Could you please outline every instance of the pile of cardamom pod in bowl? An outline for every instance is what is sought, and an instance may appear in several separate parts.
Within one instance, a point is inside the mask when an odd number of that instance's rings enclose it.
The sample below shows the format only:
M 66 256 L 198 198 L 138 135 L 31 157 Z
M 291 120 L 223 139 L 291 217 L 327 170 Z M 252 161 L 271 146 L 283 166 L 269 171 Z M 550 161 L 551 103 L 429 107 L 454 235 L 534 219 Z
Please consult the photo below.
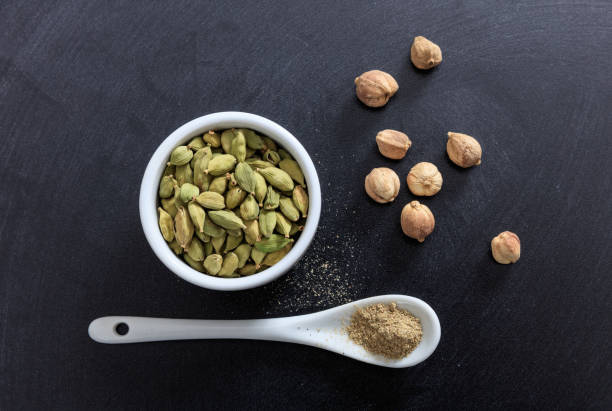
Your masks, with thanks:
M 314 166 L 305 150 L 289 132 L 267 119 L 249 114 L 228 112 L 205 116 L 186 124 L 170 136 L 154 155 L 145 174 L 140 198 L 141 217 L 146 236 L 159 258 L 177 274 L 191 282 L 208 288 L 228 290 L 251 288 L 272 280 L 287 271 L 302 255 L 314 235 L 320 212 L 320 187 Z M 151 206 L 156 212 L 155 233 L 151 228 Z M 151 199 L 151 189 L 155 188 L 155 199 Z

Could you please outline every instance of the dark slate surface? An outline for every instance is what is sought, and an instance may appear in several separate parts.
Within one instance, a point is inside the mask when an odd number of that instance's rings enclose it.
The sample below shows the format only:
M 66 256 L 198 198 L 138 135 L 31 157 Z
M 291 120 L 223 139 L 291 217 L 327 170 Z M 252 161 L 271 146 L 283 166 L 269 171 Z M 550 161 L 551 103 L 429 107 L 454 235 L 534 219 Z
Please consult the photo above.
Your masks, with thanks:
M 612 115 L 612 3 L 590 0 L 582 2 L 404 2 L 231 2 L 38 2 L 4 1 L 0 6 L 0 244 L 0 385 L 2 409 L 231 408 L 516 408 L 521 407 L 610 409 L 612 405 L 612 318 L 612 179 L 610 174 Z M 231 293 L 206 291 L 176 278 L 157 260 L 143 237 L 137 206 L 139 185 L 146 163 L 159 143 L 178 126 L 198 116 L 224 110 L 239 110 L 264 115 L 291 130 L 311 153 L 321 179 L 324 201 L 319 232 L 306 257 L 285 277 L 260 289 Z M 367 365 L 313 348 L 277 343 L 239 341 L 180 342 L 114 346 L 93 343 L 85 333 L 90 320 L 113 314 L 205 318 L 256 318 L 308 313 L 354 299 L 388 293 L 415 295 L 429 302 L 439 314 L 443 330 L 440 345 L 429 361 L 410 369 L 392 370 Z M 400 208 L 412 198 L 402 180 L 412 165 L 427 160 L 437 164 L 444 176 L 444 188 L 435 198 L 425 200 L 437 217 L 436 231 L 422 246 L 402 236 L 399 224 Z M 386 108 L 371 111 L 354 99 L 353 77 L 374 67 L 390 72 L 399 81 L 400 91 Z M 464 171 L 450 164 L 445 154 L 445 133 L 450 130 L 476 135 L 485 150 L 482 167 Z M 363 177 L 375 166 L 390 166 L 400 174 L 403 185 L 395 204 L 375 205 L 363 192 Z M 420 33 L 439 43 L 444 53 L 444 64 L 427 74 L 415 70 L 408 60 L 410 41 Z M 377 131 L 384 128 L 403 129 L 415 143 L 403 161 L 393 162 L 380 157 L 373 140 Z M 505 229 L 517 232 L 523 243 L 523 256 L 516 266 L 499 266 L 490 258 L 489 239 Z

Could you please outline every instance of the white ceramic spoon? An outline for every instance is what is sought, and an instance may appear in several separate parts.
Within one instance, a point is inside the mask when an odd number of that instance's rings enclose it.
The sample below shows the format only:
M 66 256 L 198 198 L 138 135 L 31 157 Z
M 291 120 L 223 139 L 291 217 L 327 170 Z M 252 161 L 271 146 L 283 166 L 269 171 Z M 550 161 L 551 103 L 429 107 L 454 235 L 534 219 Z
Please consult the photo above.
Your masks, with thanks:
M 316 313 L 291 317 L 249 320 L 208 320 L 174 319 L 121 316 L 101 317 L 91 322 L 88 330 L 90 338 L 101 343 L 113 344 L 190 339 L 246 339 L 279 341 L 303 344 L 326 349 L 368 363 L 386 367 L 399 368 L 413 366 L 427 359 L 437 347 L 441 334 L 439 319 L 433 309 L 420 299 L 403 295 L 384 295 L 364 299 Z M 416 349 L 407 356 L 398 360 L 391 360 L 381 356 L 372 354 L 350 340 L 344 330 L 356 308 L 378 303 L 388 304 L 395 301 L 399 307 L 412 313 L 422 321 L 423 337 Z M 120 335 L 117 331 L 117 326 L 123 323 L 129 328 L 126 334 Z

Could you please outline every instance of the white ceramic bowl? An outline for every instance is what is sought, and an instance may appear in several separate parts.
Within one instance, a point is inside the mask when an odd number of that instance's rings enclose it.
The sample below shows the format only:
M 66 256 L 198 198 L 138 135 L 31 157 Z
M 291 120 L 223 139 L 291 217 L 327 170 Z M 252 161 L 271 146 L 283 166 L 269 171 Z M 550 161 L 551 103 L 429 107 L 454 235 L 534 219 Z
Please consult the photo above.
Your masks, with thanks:
M 321 194 L 319 181 L 313 162 L 304 148 L 290 132 L 276 123 L 261 116 L 240 112 L 219 112 L 197 118 L 181 126 L 166 138 L 154 153 L 146 168 L 140 191 L 139 206 L 141 221 L 145 235 L 154 252 L 164 265 L 177 275 L 187 281 L 204 288 L 229 291 L 253 288 L 267 283 L 283 275 L 298 261 L 312 241 L 319 221 L 321 205 Z M 275 265 L 254 275 L 237 278 L 223 278 L 211 276 L 195 270 L 174 254 L 163 238 L 158 225 L 157 198 L 159 182 L 171 152 L 175 147 L 187 142 L 193 137 L 211 130 L 220 130 L 229 128 L 249 128 L 269 137 L 289 152 L 299 164 L 305 176 L 309 198 L 309 211 L 303 231 L 289 253 Z

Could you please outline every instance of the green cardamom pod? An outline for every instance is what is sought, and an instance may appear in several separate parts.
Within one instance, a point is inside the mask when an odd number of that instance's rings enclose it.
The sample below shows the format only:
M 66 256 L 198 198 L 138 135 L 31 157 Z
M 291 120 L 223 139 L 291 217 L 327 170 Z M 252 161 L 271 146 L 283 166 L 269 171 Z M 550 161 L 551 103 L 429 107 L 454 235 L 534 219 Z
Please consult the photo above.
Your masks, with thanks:
M 235 174 L 233 173 L 226 173 L 226 178 L 228 182 L 230 187 L 235 187 L 238 185 L 236 180 L 235 178 Z
M 172 218 L 169 213 L 162 208 L 158 206 L 159 218 L 159 226 L 163 237 L 167 242 L 171 242 L 174 238 L 174 226 Z
M 244 230 L 245 239 L 247 243 L 252 245 L 261 240 L 260 232 L 259 228 L 259 224 L 257 220 L 249 220 L 245 222 L 246 227 Z
M 278 163 L 281 170 L 285 171 L 294 180 L 300 184 L 305 186 L 304 176 L 298 164 L 295 160 L 289 159 L 284 159 Z M 290 191 L 288 190 L 281 190 L 284 191 Z
M 269 162 L 275 165 L 277 165 L 281 160 L 280 155 L 275 151 L 269 150 L 264 153 L 263 158 L 264 160 Z
M 203 229 L 204 233 L 213 238 L 225 235 L 226 231 L 222 228 L 212 222 L 210 218 L 206 218 L 204 222 L 204 227 Z
M 300 219 L 300 213 L 294 204 L 291 198 L 282 196 L 280 199 L 279 204 L 280 210 L 289 220 L 294 222 Z
M 256 151 L 252 149 L 247 146 L 246 151 L 246 158 L 248 158 L 252 156 L 256 153 Z
M 230 236 L 239 237 L 243 235 L 243 231 L 241 229 L 237 229 L 231 230 L 226 230 L 226 231 L 229 237 Z
M 168 164 L 165 168 L 163 174 L 163 176 L 171 176 L 175 174 L 175 166 L 171 164 Z
M 244 162 L 246 158 L 246 140 L 244 134 L 240 131 L 237 130 L 235 133 L 235 136 L 231 143 L 230 152 L 239 162 Z
M 229 252 L 224 256 L 221 269 L 218 273 L 218 276 L 223 277 L 235 277 L 234 273 L 238 267 L 239 260 L 237 255 L 233 252 Z
M 210 242 L 211 237 L 205 233 L 200 231 L 196 229 L 194 232 L 197 237 L 203 242 L 206 243 Z
M 202 263 L 191 258 L 188 254 L 184 254 L 183 257 L 186 262 L 194 269 L 200 272 L 204 272 L 204 269 Z
M 272 235 L 276 225 L 276 212 L 272 210 L 262 210 L 259 217 L 259 226 L 261 233 L 264 237 L 269 237 Z
M 250 166 L 244 162 L 240 162 L 236 167 L 235 172 L 235 179 L 238 185 L 242 188 L 248 193 L 255 194 L 256 185 L 256 181 L 255 174 L 256 174 Z
M 283 235 L 287 238 L 289 237 L 292 224 L 281 212 L 276 212 L 276 225 L 275 227 L 278 232 Z
M 195 153 L 193 158 L 190 164 L 193 170 L 193 175 L 194 181 L 198 186 L 197 180 L 202 180 L 203 176 L 207 175 L 206 171 L 209 163 L 212 158 L 212 152 L 210 147 L 206 146 Z
M 202 136 L 197 136 L 193 138 L 192 138 L 188 144 L 187 147 L 193 151 L 197 151 L 202 148 L 204 147 L 204 142 Z
M 267 266 L 271 266 L 277 263 L 288 254 L 292 247 L 292 243 L 290 243 L 281 249 L 277 251 L 273 252 L 267 254 L 262 262 L 262 265 Z
M 243 236 L 242 232 L 240 232 L 240 236 L 232 236 L 228 235 L 226 240 L 224 252 L 226 253 L 235 249 L 241 244 L 243 240 Z
M 226 193 L 225 200 L 226 207 L 231 210 L 239 206 L 246 197 L 246 192 L 239 187 L 233 187 Z
M 204 261 L 203 265 L 207 273 L 214 276 L 218 274 L 221 269 L 223 261 L 223 257 L 218 254 L 212 254 L 208 255 Z
M 231 150 L 231 144 L 236 134 L 236 130 L 234 129 L 230 129 L 223 131 L 221 135 L 221 144 L 222 148 L 225 153 L 229 154 Z
M 303 186 L 297 185 L 294 189 L 292 195 L 292 199 L 294 204 L 298 210 L 302 213 L 302 217 L 306 219 L 309 203 L 309 198 Z
M 216 132 L 212 130 L 207 133 L 203 135 L 203 140 L 204 142 L 209 144 L 212 148 L 217 148 L 221 146 L 221 138 L 219 134 L 215 133 Z
M 175 236 L 179 244 L 182 248 L 186 250 L 193 237 L 194 231 L 194 227 L 190 217 L 188 215 L 183 206 L 178 208 L 177 213 L 175 217 Z
M 169 198 L 173 193 L 174 188 L 173 179 L 171 175 L 170 176 L 166 176 L 162 177 L 159 187 L 158 193 L 160 198 Z
M 239 259 L 238 268 L 243 268 L 250 257 L 251 251 L 251 246 L 247 244 L 240 244 L 234 251 L 234 252 L 238 257 Z
M 214 157 L 209 161 L 208 166 L 206 172 L 214 176 L 218 176 L 223 175 L 232 170 L 236 163 L 236 157 L 230 154 L 222 154 Z
M 248 195 L 245 199 L 240 206 L 240 215 L 243 220 L 253 220 L 257 218 L 259 214 L 259 207 L 253 195 Z
M 227 236 L 225 233 L 224 235 L 217 237 L 212 238 L 211 241 L 212 244 L 214 249 L 217 253 L 221 253 L 221 251 L 226 240 Z
M 227 186 L 227 180 L 225 176 L 218 176 L 220 177 L 216 177 L 210 182 L 209 187 L 209 191 L 215 192 L 221 195 L 225 193 Z
M 204 245 L 205 255 L 208 256 L 212 254 L 213 254 L 214 251 L 213 246 L 211 241 L 207 242 L 205 242 Z
M 177 210 L 175 203 L 175 199 L 173 198 L 169 198 L 167 199 L 161 199 L 162 208 L 173 218 L 176 216 Z
M 168 244 L 169 246 L 176 255 L 179 255 L 183 253 L 183 249 L 182 248 L 175 239 L 169 243 Z
M 195 261 L 203 261 L 205 257 L 205 252 L 203 243 L 197 238 L 195 236 L 191 241 L 187 250 L 187 255 Z
M 186 146 L 177 146 L 172 152 L 170 158 L 170 164 L 177 166 L 181 166 L 189 163 L 193 156 L 193 152 Z
M 243 133 L 245 137 L 247 146 L 253 150 L 261 150 L 265 148 L 264 140 L 252 130 L 248 129 L 238 129 Z
M 275 167 L 274 164 L 268 162 L 258 158 L 250 158 L 245 161 L 252 169 L 256 170 L 260 168 L 262 169 L 271 167 Z
M 268 238 L 263 239 L 260 241 L 255 243 L 254 246 L 259 250 L 268 253 L 274 252 L 279 250 L 283 248 L 288 244 L 294 240 L 289 239 L 277 234 L 274 234 Z
M 281 159 L 293 159 L 293 157 L 285 150 L 281 148 L 281 149 L 278 150 L 278 154 L 279 154 Z
M 266 196 L 267 190 L 267 184 L 264 177 L 260 173 L 253 173 L 255 181 L 255 197 L 258 202 L 259 207 L 263 207 L 263 202 Z
M 199 195 L 199 188 L 196 186 L 192 184 L 188 183 L 184 183 L 180 188 L 180 200 L 183 204 L 187 204 L 188 203 L 192 200 Z
M 200 205 L 195 202 L 191 201 L 188 205 L 188 211 L 192 221 L 198 232 L 203 233 L 204 222 L 206 215 L 204 209 Z
M 264 209 L 268 210 L 272 210 L 276 209 L 279 205 L 280 197 L 279 193 L 278 193 L 274 190 L 272 186 L 268 186 L 267 188 L 267 192 L 264 204 Z
M 222 194 L 212 191 L 208 191 L 200 194 L 195 198 L 195 201 L 205 208 L 215 210 L 221 210 L 225 208 L 225 200 Z
M 266 180 L 270 184 L 281 191 L 292 191 L 294 187 L 293 181 L 291 177 L 287 172 L 275 167 L 270 167 L 262 169 L 256 169 Z
M 176 166 L 176 170 L 175 177 L 179 185 L 180 186 L 181 186 L 186 183 L 188 183 L 192 184 L 193 182 L 193 172 L 189 164 L 185 164 L 180 166 Z
M 236 229 L 240 228 L 242 229 L 246 228 L 242 220 L 231 211 L 223 210 L 216 211 L 210 211 L 208 214 L 209 218 L 215 223 L 220 226 L 227 229 Z
M 248 264 L 239 269 L 239 274 L 242 276 L 248 276 L 256 273 L 258 268 L 257 267 L 256 265 L 252 264 Z
M 259 268 L 267 253 L 258 249 L 255 247 L 253 247 L 251 253 L 251 258 L 255 263 L 257 268 Z
M 266 136 L 267 137 L 263 137 L 264 143 L 266 147 L 266 150 L 278 151 L 276 150 L 278 149 L 276 144 L 273 140 Z

